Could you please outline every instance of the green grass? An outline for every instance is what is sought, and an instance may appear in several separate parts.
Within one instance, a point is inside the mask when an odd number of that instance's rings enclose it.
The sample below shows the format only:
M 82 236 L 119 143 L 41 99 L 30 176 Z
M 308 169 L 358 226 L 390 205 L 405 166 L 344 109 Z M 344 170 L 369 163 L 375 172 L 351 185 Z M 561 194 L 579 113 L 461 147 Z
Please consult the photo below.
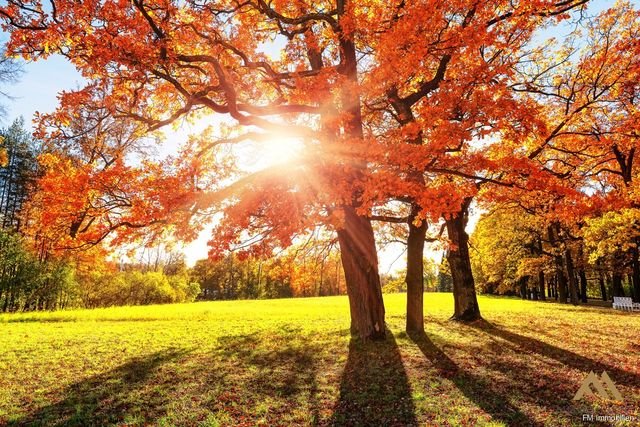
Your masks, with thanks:
M 640 418 L 640 315 L 616 312 L 605 308 L 565 306 L 503 298 L 481 297 L 479 301 L 485 320 L 469 326 L 449 321 L 453 302 L 450 294 L 425 294 L 426 334 L 408 336 L 403 331 L 404 294 L 385 295 L 389 333 L 385 342 L 364 343 L 350 338 L 348 331 L 348 305 L 345 297 L 203 303 L 7 315 L 0 316 L 0 425 L 158 425 L 162 426 L 291 425 L 515 425 L 582 425 L 582 414 L 634 416 Z M 592 397 L 576 403 L 571 399 L 590 370 L 599 373 L 606 369 L 625 399 L 622 403 Z

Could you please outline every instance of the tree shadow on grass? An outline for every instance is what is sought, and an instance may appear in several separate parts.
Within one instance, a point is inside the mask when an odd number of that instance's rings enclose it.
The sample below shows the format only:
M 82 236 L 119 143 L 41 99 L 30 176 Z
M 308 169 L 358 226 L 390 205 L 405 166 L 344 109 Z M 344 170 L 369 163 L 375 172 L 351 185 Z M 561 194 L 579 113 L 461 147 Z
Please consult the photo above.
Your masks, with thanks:
M 318 344 L 308 342 L 298 345 L 291 342 L 270 342 L 270 337 L 257 333 L 245 335 L 224 336 L 218 339 L 221 345 L 220 354 L 214 358 L 213 366 L 221 359 L 236 361 L 239 365 L 235 372 L 229 372 L 221 379 L 210 378 L 210 383 L 217 382 L 221 387 L 220 392 L 214 393 L 208 405 L 213 412 L 222 412 L 233 419 L 252 419 L 273 425 L 280 422 L 281 418 L 294 417 L 293 411 L 299 412 L 302 405 L 308 417 L 303 422 L 313 424 L 317 423 L 320 417 L 317 398 L 318 393 L 316 355 L 321 349 Z
M 350 342 L 347 362 L 342 375 L 339 400 L 335 406 L 330 425 L 365 426 L 413 426 L 418 425 L 415 413 L 410 386 L 395 339 L 392 333 L 387 330 L 387 338 L 383 341 L 362 341 L 353 337 Z
M 508 425 L 529 426 L 536 426 L 541 424 L 530 418 L 518 408 L 511 403 L 506 392 L 498 392 L 494 390 L 491 383 L 477 375 L 462 369 L 457 364 L 432 342 L 424 332 L 408 334 L 425 356 L 440 373 L 442 377 L 449 379 L 467 398 L 498 421 L 504 422 Z
M 120 424 L 137 420 L 155 420 L 164 414 L 168 400 L 162 392 L 156 391 L 140 394 L 140 390 L 152 380 L 157 380 L 157 369 L 163 364 L 181 357 L 186 352 L 170 350 L 154 353 L 145 357 L 136 358 L 108 372 L 84 379 L 69 386 L 64 390 L 64 399 L 44 407 L 22 418 L 9 423 L 10 426 L 79 426 Z
M 614 380 L 618 384 L 626 385 L 636 387 L 640 386 L 640 375 L 633 372 L 627 371 L 605 363 L 591 359 L 571 351 L 558 347 L 537 339 L 517 334 L 498 327 L 484 320 L 472 323 L 469 326 L 482 330 L 489 335 L 498 337 L 510 342 L 526 352 L 534 352 L 542 356 L 553 359 L 561 363 L 574 369 L 582 371 L 586 373 L 593 371 L 599 374 L 605 370 Z

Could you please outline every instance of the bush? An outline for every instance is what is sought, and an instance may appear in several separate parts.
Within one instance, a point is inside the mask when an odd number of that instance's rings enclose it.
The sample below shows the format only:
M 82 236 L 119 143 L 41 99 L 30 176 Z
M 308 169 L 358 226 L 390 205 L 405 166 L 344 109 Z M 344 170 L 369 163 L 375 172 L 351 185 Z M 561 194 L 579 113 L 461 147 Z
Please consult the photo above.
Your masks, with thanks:
M 129 272 L 103 271 L 98 270 L 85 277 L 82 284 L 82 299 L 85 306 L 89 308 L 109 306 L 128 305 L 142 305 L 181 302 L 193 302 L 200 292 L 200 287 L 198 283 L 190 280 L 185 274 L 169 276 L 161 272 L 150 272 L 134 271 Z

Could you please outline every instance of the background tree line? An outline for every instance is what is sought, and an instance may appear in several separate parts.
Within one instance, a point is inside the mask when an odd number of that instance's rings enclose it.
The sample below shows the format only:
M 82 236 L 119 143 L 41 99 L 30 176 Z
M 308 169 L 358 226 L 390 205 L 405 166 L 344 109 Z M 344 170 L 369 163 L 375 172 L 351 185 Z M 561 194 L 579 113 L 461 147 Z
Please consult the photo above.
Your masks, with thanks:
M 553 299 L 563 303 L 587 303 L 589 298 L 607 301 L 616 296 L 629 296 L 640 302 L 640 271 L 638 264 L 637 233 L 638 209 L 627 209 L 617 212 L 608 212 L 600 216 L 582 218 L 576 223 L 562 224 L 558 222 L 545 225 L 543 218 L 514 206 L 498 206 L 482 216 L 471 238 L 471 260 L 479 290 L 484 293 L 518 295 L 526 299 L 540 300 Z

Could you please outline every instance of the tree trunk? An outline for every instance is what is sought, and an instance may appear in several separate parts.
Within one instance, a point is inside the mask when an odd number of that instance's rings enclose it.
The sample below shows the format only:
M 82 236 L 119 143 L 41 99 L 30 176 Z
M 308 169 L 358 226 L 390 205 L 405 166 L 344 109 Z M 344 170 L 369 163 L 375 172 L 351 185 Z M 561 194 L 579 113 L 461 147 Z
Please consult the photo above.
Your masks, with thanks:
M 521 298 L 521 299 L 525 300 L 528 299 L 527 281 L 527 277 L 523 276 L 518 280 L 519 282 L 519 291 Z
M 640 302 L 640 270 L 639 251 L 637 245 L 631 249 L 632 261 L 632 287 L 634 300 L 637 302 Z
M 424 286 L 424 268 L 423 263 L 424 243 L 428 226 L 426 221 L 422 220 L 419 225 L 414 224 L 422 208 L 414 200 L 411 204 L 411 210 L 408 220 L 409 233 L 407 241 L 407 266 L 406 271 L 407 299 L 406 332 L 420 332 L 424 330 L 423 300 Z M 391 89 L 388 94 L 392 106 L 397 113 L 396 118 L 402 126 L 416 121 L 410 105 L 402 100 L 395 89 Z M 422 170 L 411 170 L 407 176 L 408 181 L 421 187 L 426 186 Z M 420 145 L 424 142 L 422 133 L 418 132 L 415 136 L 410 138 L 409 142 L 414 145 Z
M 554 256 L 554 260 L 556 276 L 555 285 L 555 293 L 554 297 L 561 303 L 567 303 L 567 277 L 565 276 L 562 255 L 556 253 Z M 557 244 L 559 238 L 556 224 L 552 224 L 547 229 L 548 237 L 549 241 L 554 248 L 557 249 L 558 243 Z
M 580 270 L 579 272 L 580 284 L 580 292 L 581 300 L 584 304 L 588 302 L 587 293 L 587 280 L 586 275 L 584 270 Z
M 557 273 L 557 285 L 556 294 L 558 302 L 566 304 L 568 302 L 567 293 L 567 279 L 563 270 L 558 268 Z
M 364 339 L 382 339 L 385 335 L 385 324 L 384 319 L 385 313 L 378 270 L 377 256 L 373 230 L 368 219 L 358 215 L 354 207 L 343 207 L 344 215 L 344 227 L 338 231 L 338 237 L 342 263 L 345 275 L 351 314 L 351 332 L 358 335 Z
M 356 207 L 360 189 L 354 189 L 352 196 L 352 204 L 341 207 L 344 213 L 344 228 L 338 231 L 338 236 L 351 312 L 351 332 L 357 334 L 364 339 L 381 339 L 385 337 L 384 307 L 378 270 L 378 263 L 373 231 L 369 219 L 357 214 Z M 348 113 L 348 118 L 342 123 L 344 136 L 356 140 L 363 140 L 363 127 L 358 79 L 356 48 L 353 37 L 343 34 L 339 41 L 342 66 L 340 71 L 352 84 L 341 85 L 340 96 L 342 113 Z M 317 48 L 312 48 L 309 56 L 313 67 L 317 69 L 322 67 L 322 55 Z M 338 0 L 336 4 L 340 22 L 349 7 L 346 0 Z M 366 168 L 366 164 L 351 164 L 355 177 Z
M 601 292 L 601 297 L 603 301 L 607 301 L 607 294 L 606 287 L 603 275 L 601 271 L 599 271 L 599 278 L 598 278 L 600 290 Z
M 575 274 L 571 252 L 568 248 L 564 252 L 564 258 L 567 276 L 569 281 L 569 294 L 570 300 L 573 305 L 578 304 L 577 287 L 576 279 Z
M 545 299 L 546 301 L 545 292 L 545 278 L 544 271 L 540 270 L 538 274 L 538 291 L 539 299 L 544 301 Z
M 625 297 L 622 282 L 623 281 L 622 277 L 618 272 L 614 271 L 612 275 L 613 296 L 616 297 Z
M 14 289 L 12 289 L 12 291 L 10 295 L 9 307 L 9 311 L 14 312 L 16 311 L 15 306 L 16 308 L 16 293 Z
M 468 207 L 471 199 L 466 199 L 460 211 L 445 220 L 448 236 L 453 246 L 448 252 L 447 258 L 449 263 L 453 284 L 453 292 L 455 305 L 452 319 L 463 321 L 473 321 L 481 318 L 479 307 L 477 302 L 474 279 L 472 273 L 469 255 L 468 236 L 465 230 L 468 214 Z
M 407 266 L 406 275 L 407 295 L 406 332 L 420 332 L 424 330 L 423 298 L 424 290 L 424 285 L 423 281 L 424 275 L 423 257 L 424 251 L 425 238 L 427 230 L 427 222 L 423 220 L 420 225 L 416 225 L 414 222 L 420 210 L 418 206 L 414 204 L 408 221 L 409 231 L 407 242 Z

